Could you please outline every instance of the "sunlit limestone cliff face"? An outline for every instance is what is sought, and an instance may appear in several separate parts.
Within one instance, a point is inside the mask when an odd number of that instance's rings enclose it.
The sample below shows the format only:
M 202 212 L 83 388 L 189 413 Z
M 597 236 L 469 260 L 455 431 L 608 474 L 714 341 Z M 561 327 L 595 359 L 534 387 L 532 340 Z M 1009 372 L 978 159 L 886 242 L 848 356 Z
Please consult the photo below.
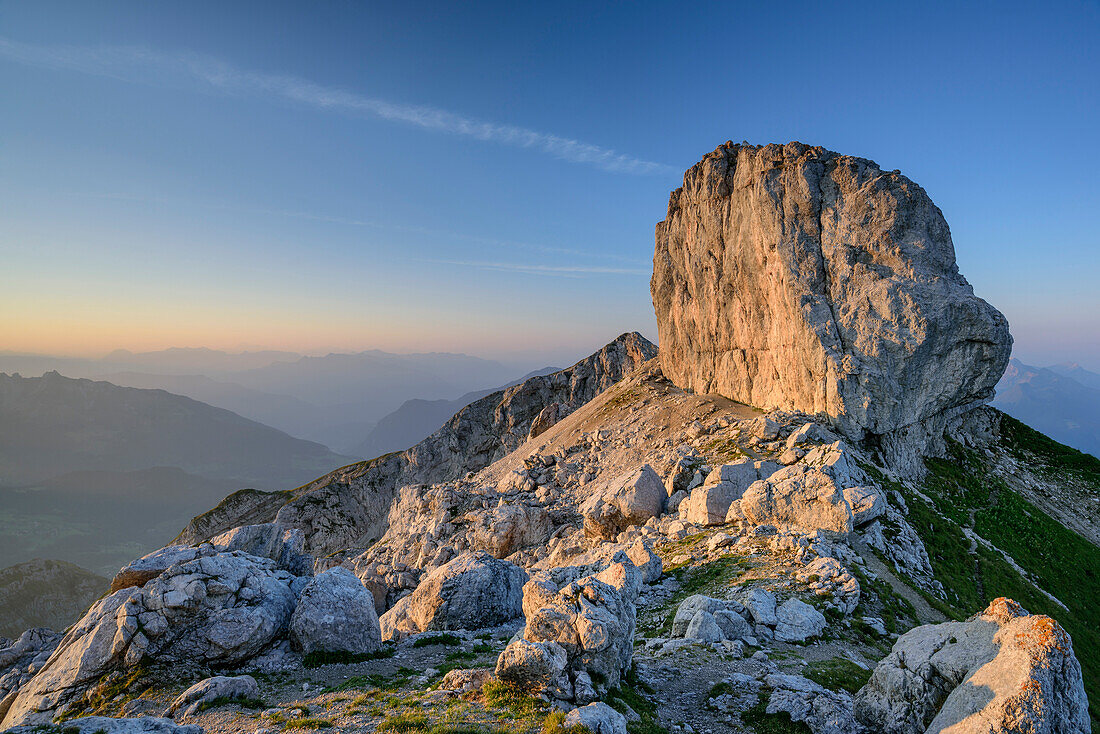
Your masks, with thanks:
M 923 188 L 896 171 L 882 171 L 874 162 L 799 143 L 761 146 L 726 143 L 686 172 L 682 186 L 671 194 L 666 219 L 658 224 L 651 290 L 657 316 L 663 372 L 678 385 L 700 393 L 717 393 L 754 406 L 826 414 L 848 438 L 881 437 L 888 450 L 925 449 L 926 436 L 937 439 L 951 420 L 990 399 L 1009 358 L 1012 341 L 1004 315 L 978 297 L 959 272 L 948 225 Z

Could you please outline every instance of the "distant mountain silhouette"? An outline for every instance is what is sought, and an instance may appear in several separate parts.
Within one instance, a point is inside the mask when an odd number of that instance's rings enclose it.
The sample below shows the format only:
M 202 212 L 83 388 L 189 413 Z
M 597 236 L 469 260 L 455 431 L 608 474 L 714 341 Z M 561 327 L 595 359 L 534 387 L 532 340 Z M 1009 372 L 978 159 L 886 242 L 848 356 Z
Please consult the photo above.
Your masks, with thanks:
M 1050 368 L 1033 367 L 1013 358 L 996 388 L 997 392 L 993 405 L 1034 428 L 1061 442 L 1100 457 L 1100 391 L 1066 375 L 1074 374 L 1089 380 L 1100 380 L 1100 376 L 1074 365 L 1061 365 Z
M 549 374 L 561 368 L 548 367 L 527 374 L 517 380 L 499 387 L 469 392 L 455 400 L 433 400 L 413 399 L 405 401 L 398 409 L 380 419 L 361 444 L 351 449 L 351 453 L 361 458 L 370 459 L 393 451 L 404 450 L 416 444 L 437 430 L 452 416 L 467 405 L 494 392 L 524 381 L 534 376 Z
M 135 372 L 122 372 L 103 376 L 105 380 L 116 385 L 144 389 L 160 389 L 230 411 L 299 438 L 305 438 L 328 444 L 313 435 L 318 425 L 324 425 L 331 414 L 331 409 L 311 404 L 293 397 L 251 389 L 234 382 L 214 379 L 203 375 L 170 375 Z
M 322 445 L 296 438 L 223 409 L 160 390 L 143 390 L 83 379 L 69 379 L 53 371 L 38 378 L 24 378 L 0 374 L 0 485 L 12 486 L 33 483 L 74 471 L 91 470 L 124 471 L 169 466 L 212 480 L 229 480 L 238 485 L 269 489 L 289 489 L 348 461 Z
M 1073 362 L 1069 362 L 1048 367 L 1051 371 L 1074 380 L 1088 387 L 1100 390 L 1100 374 L 1086 369 Z

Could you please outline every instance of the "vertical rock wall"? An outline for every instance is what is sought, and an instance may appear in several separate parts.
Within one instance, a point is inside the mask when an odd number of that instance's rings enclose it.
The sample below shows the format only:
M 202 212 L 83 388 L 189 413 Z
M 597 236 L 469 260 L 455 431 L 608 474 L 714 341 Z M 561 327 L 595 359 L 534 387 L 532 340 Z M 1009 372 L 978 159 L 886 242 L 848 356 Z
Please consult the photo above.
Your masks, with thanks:
M 658 223 L 651 290 L 658 323 L 662 369 L 677 385 L 702 393 L 716 393 L 758 407 L 824 413 L 849 437 L 913 435 L 988 401 L 1008 361 L 1012 341 L 1004 315 L 978 297 L 958 269 L 948 224 L 922 188 L 898 172 L 884 172 L 873 162 L 797 143 L 761 146 L 725 144 L 686 172 L 683 187 L 671 193 L 666 220 Z

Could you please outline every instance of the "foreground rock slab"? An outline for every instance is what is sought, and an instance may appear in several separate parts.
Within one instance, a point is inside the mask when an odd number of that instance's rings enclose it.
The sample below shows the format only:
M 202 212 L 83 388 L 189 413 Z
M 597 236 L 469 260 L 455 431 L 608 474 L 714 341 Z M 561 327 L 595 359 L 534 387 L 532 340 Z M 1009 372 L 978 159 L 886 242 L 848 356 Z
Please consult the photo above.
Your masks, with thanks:
M 78 718 L 65 722 L 63 726 L 56 727 L 56 731 L 62 731 L 68 734 L 203 734 L 203 728 L 197 725 L 187 725 L 177 724 L 168 719 L 152 717 L 130 718 L 112 718 L 95 716 Z M 40 734 L 51 730 L 39 726 L 19 726 L 5 730 L 11 734 Z
M 987 609 L 967 621 L 917 627 L 899 638 L 889 655 L 875 669 L 869 681 L 855 696 L 855 716 L 874 730 L 892 734 L 1007 734 L 1011 732 L 1077 733 L 1091 731 L 1080 665 L 1073 652 L 1071 638 L 1057 622 L 1044 615 L 1030 615 L 1011 599 L 995 599 Z

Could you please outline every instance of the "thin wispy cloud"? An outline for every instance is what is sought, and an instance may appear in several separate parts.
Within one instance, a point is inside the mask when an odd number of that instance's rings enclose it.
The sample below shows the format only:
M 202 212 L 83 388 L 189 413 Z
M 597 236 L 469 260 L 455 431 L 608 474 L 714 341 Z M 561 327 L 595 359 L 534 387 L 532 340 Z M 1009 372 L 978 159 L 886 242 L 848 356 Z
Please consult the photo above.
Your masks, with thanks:
M 538 151 L 569 162 L 590 165 L 609 172 L 639 175 L 677 173 L 673 167 L 574 139 L 513 125 L 482 120 L 430 106 L 399 103 L 371 97 L 291 76 L 266 74 L 239 69 L 213 58 L 191 54 L 164 54 L 141 48 L 109 47 L 37 46 L 0 37 L 0 55 L 21 63 L 44 67 L 64 69 L 133 82 L 162 85 L 190 79 L 219 92 L 237 95 L 265 95 L 290 101 L 320 110 L 376 118 L 435 132 L 454 135 L 502 145 Z

